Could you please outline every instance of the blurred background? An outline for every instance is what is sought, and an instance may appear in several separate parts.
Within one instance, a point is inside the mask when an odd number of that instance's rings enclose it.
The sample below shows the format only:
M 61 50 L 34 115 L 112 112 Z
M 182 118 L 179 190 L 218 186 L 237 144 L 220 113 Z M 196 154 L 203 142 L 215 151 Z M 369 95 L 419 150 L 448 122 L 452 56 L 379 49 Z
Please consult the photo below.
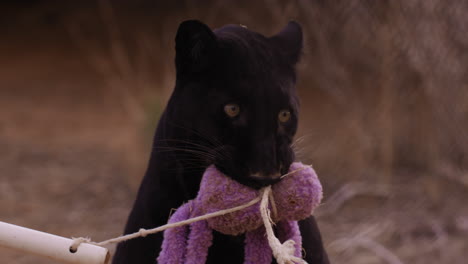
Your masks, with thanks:
M 179 23 L 187 19 L 200 19 L 213 28 L 228 24 L 242 24 L 267 36 L 275 34 L 292 18 L 303 25 L 305 37 L 304 55 L 299 67 L 299 92 L 302 104 L 300 130 L 295 145 L 300 160 L 314 165 L 325 188 L 324 203 L 316 212 L 327 250 L 333 263 L 412 263 L 465 263 L 468 256 L 468 157 L 468 2 L 460 0 L 447 1 L 439 0 L 375 1 L 358 0 L 326 1 L 321 0 L 285 1 L 276 0 L 242 1 L 215 0 L 131 1 L 78 1 L 24 0 L 0 2 L 0 220 L 68 237 L 90 236 L 95 242 L 120 235 L 148 160 L 154 128 L 174 85 L 174 38 Z M 1 263 L 55 263 L 47 260 L 6 249 L 0 249 Z

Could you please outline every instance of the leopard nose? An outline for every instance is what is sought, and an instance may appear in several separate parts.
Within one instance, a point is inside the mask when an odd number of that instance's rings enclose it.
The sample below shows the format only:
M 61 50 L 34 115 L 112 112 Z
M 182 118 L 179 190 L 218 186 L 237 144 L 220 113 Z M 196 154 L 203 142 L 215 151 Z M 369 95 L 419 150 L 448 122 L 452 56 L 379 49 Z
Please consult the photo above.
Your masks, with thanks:
M 281 179 L 281 174 L 278 172 L 271 174 L 265 174 L 258 172 L 254 173 L 251 173 L 251 176 L 252 180 L 253 180 L 262 186 L 265 186 L 273 184 L 277 182 Z
M 271 178 L 273 179 L 281 177 L 281 176 L 280 172 L 278 172 L 271 174 L 266 175 L 262 173 L 258 172 L 254 173 L 253 173 L 250 175 L 254 178 Z

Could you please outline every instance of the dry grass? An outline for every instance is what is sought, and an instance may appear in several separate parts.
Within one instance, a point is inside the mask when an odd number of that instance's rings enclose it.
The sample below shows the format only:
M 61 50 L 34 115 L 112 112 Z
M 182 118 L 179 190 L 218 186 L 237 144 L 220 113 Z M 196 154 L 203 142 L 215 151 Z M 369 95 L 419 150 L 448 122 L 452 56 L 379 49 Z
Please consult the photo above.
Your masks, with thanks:
M 148 158 L 152 128 L 173 86 L 173 39 L 178 23 L 186 18 L 198 18 L 215 27 L 228 23 L 240 23 L 268 35 L 277 31 L 291 18 L 301 21 L 306 35 L 305 57 L 299 66 L 300 80 L 298 87 L 302 102 L 301 123 L 296 147 L 301 160 L 314 164 L 325 187 L 325 202 L 316 213 L 333 263 L 464 263 L 468 250 L 468 209 L 462 202 L 467 198 L 468 178 L 468 92 L 465 74 L 468 65 L 466 57 L 468 19 L 464 16 L 468 8 L 464 1 L 419 0 L 383 2 L 363 1 L 284 1 L 266 0 L 253 3 L 245 1 L 227 4 L 222 1 L 207 1 L 215 4 L 195 5 L 189 1 L 162 9 L 158 6 L 132 8 L 103 1 L 94 6 L 86 4 L 71 10 L 57 4 L 46 5 L 18 13 L 13 27 L 32 34 L 22 35 L 10 31 L 0 43 L 0 173 L 0 198 L 1 220 L 67 236 L 91 236 L 96 241 L 120 234 Z M 33 257 L 1 249 L 0 254 L 7 263 L 51 263 Z

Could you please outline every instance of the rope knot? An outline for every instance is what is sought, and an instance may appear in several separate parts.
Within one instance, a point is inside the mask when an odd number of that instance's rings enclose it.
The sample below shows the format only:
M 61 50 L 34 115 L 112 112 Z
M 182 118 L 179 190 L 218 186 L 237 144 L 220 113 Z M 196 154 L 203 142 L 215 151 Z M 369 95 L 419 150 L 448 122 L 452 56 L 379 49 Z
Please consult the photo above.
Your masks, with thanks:
M 262 189 L 262 197 L 260 205 L 260 210 L 266 231 L 268 242 L 272 250 L 274 256 L 278 264 L 301 264 L 306 263 L 303 259 L 298 257 L 294 256 L 295 248 L 295 242 L 292 240 L 287 240 L 282 244 L 274 234 L 272 226 L 273 221 L 272 221 L 270 216 L 270 212 L 268 208 L 268 203 L 271 198 L 271 186 L 268 186 Z M 276 207 L 273 205 L 271 206 L 274 208 Z
M 266 232 L 268 243 L 278 264 L 302 264 L 306 263 L 302 258 L 294 256 L 297 246 L 295 241 L 291 239 L 281 243 L 275 235 L 273 228 L 274 223 L 271 217 L 278 218 L 281 214 L 280 210 L 285 210 L 280 200 L 275 201 L 272 191 L 272 185 L 262 188 L 259 193 L 255 192 L 255 196 L 249 202 L 226 209 L 223 209 L 175 222 L 171 222 L 165 225 L 150 229 L 146 229 L 142 228 L 133 233 L 113 238 L 97 243 L 92 241 L 88 238 L 78 237 L 80 238 L 72 238 L 73 242 L 69 249 L 72 254 L 76 252 L 81 243 L 87 243 L 99 246 L 104 246 L 109 244 L 122 242 L 139 237 L 143 237 L 166 230 L 170 228 L 180 227 L 204 220 L 212 219 L 243 210 L 260 202 L 260 218 L 264 225 Z M 309 168 L 301 177 L 306 179 L 298 182 L 286 183 L 290 185 L 308 183 L 301 187 L 312 189 L 305 193 L 311 193 L 316 195 L 306 199 L 304 203 L 310 203 L 310 207 L 314 207 L 306 210 L 302 209 L 300 213 L 304 214 L 304 211 L 309 216 L 313 208 L 317 206 L 322 197 L 322 188 L 313 170 L 309 167 L 298 163 L 294 166 L 303 166 L 298 169 L 297 168 L 280 177 L 282 178 L 303 170 Z M 280 189 L 276 189 L 280 196 L 286 194 Z M 289 178 L 293 181 L 298 180 Z M 293 217 L 299 218 L 297 215 Z M 268 207 L 271 206 L 271 211 Z
M 141 237 L 146 237 L 148 233 L 146 229 L 142 228 L 140 229 L 139 229 L 138 233 L 139 233 Z
M 76 253 L 78 249 L 79 246 L 83 243 L 90 243 L 92 239 L 88 238 L 81 237 L 77 238 L 73 238 L 72 236 L 73 242 L 71 246 L 70 245 L 69 251 L 72 253 Z
M 295 256 L 294 255 L 295 247 L 294 249 L 295 242 L 292 240 L 288 240 L 281 244 L 278 240 L 278 244 L 275 248 L 274 255 L 276 259 L 279 264 L 299 264 L 306 263 L 303 259 Z

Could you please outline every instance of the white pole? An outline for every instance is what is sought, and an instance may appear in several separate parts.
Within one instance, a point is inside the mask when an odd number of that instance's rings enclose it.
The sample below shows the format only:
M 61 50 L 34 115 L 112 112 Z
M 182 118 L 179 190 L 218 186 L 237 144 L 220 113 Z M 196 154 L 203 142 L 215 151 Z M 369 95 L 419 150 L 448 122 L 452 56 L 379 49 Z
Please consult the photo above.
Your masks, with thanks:
M 72 239 L 62 237 L 34 230 L 6 223 L 0 221 L 0 246 L 3 246 L 46 257 L 67 263 L 82 264 L 106 264 L 110 257 L 108 250 L 105 248 L 86 243 L 80 245 L 75 253 L 70 252 L 70 246 L 74 243 Z

